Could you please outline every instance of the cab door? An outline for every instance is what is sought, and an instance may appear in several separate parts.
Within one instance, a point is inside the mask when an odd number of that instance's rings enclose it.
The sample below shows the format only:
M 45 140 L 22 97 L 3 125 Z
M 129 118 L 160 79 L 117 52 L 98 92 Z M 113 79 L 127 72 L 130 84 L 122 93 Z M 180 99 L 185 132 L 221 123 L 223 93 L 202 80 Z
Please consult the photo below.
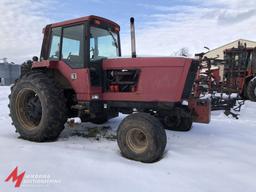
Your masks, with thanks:
M 113 28 L 111 26 L 97 25 L 93 24 L 90 26 L 89 33 L 90 39 L 88 43 L 89 43 L 89 60 L 90 78 L 91 88 L 94 95 L 101 99 L 102 95 L 105 90 L 106 86 L 105 75 L 106 75 L 103 69 L 103 61 L 108 58 L 113 57 L 117 57 L 121 56 L 120 50 L 119 35 L 119 31 L 117 31 Z
M 90 100 L 90 90 L 89 75 L 89 71 L 87 67 L 87 61 L 86 40 L 86 33 L 87 27 L 85 23 L 75 25 L 52 28 L 51 37 L 51 41 L 48 60 L 52 61 L 56 61 L 55 69 L 56 67 L 62 76 L 63 75 L 75 92 L 79 101 L 86 101 Z

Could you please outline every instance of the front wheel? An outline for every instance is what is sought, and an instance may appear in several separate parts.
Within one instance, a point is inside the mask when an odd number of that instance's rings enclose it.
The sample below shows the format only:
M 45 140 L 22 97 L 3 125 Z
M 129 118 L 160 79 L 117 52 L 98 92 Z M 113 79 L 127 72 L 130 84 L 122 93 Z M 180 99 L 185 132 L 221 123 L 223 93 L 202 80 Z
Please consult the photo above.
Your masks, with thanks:
M 159 160 L 162 156 L 165 149 L 166 143 L 166 134 L 164 129 L 162 125 L 157 118 L 146 113 L 136 113 L 126 117 L 121 123 L 118 129 L 117 134 L 117 142 L 123 156 L 130 159 L 143 162 L 150 163 Z

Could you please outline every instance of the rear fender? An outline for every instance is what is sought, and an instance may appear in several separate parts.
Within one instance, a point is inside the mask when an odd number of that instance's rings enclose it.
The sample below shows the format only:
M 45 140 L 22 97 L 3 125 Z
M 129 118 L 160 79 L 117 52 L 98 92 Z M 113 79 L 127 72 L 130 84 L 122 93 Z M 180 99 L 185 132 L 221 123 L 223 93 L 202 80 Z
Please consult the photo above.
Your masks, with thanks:
M 92 94 L 94 94 L 93 91 L 90 86 L 89 71 L 87 68 L 75 69 L 77 68 L 72 68 L 62 61 L 55 61 L 43 60 L 39 62 L 33 62 L 32 69 L 45 69 L 57 71 L 58 77 L 58 81 L 59 80 L 69 87 L 73 89 L 76 94 L 77 100 L 80 101 L 89 101 L 91 97 Z

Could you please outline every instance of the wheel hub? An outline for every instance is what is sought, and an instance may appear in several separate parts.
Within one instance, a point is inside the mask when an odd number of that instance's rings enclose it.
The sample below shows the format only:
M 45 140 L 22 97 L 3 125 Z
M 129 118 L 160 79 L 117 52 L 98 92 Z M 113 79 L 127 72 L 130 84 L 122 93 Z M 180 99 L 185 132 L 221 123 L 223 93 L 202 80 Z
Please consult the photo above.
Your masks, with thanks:
M 39 121 L 40 121 L 42 113 L 42 110 L 40 101 L 37 95 L 31 95 L 30 99 L 29 97 L 27 103 L 25 104 L 25 108 L 27 108 L 26 112 L 28 117 L 29 117 L 29 120 L 34 122 L 35 123 Z
M 27 89 L 25 89 L 21 90 L 17 96 L 16 103 L 17 101 L 16 107 L 17 115 L 20 123 L 26 128 L 31 130 L 32 129 L 39 125 L 42 115 L 42 108 L 39 96 L 38 96 L 34 90 L 25 88 Z
M 133 128 L 128 131 L 126 137 L 126 142 L 129 148 L 136 153 L 143 153 L 146 149 L 148 145 L 148 140 L 146 134 L 141 130 L 137 128 Z

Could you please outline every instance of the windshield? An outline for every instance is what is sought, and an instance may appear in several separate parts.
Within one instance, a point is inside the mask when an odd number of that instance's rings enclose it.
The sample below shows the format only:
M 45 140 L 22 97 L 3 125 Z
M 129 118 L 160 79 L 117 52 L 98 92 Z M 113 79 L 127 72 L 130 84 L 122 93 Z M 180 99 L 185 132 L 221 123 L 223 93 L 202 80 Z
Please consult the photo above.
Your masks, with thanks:
M 117 33 L 113 32 L 110 30 L 95 27 L 91 27 L 90 30 L 90 60 L 97 60 L 108 57 L 115 57 L 119 56 L 119 50 L 118 37 Z

